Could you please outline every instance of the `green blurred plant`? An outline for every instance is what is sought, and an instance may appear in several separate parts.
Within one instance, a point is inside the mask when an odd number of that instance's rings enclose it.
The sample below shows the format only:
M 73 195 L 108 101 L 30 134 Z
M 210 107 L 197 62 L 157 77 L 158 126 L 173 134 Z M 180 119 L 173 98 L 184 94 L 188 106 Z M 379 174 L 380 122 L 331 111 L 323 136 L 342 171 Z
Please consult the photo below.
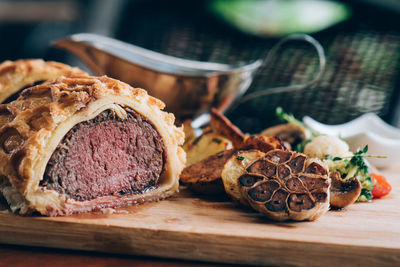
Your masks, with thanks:
M 246 33 L 262 36 L 281 37 L 293 33 L 314 33 L 325 29 L 349 18 L 351 13 L 350 9 L 346 4 L 334 1 L 318 0 L 210 0 L 209 5 L 211 12 L 231 25 Z

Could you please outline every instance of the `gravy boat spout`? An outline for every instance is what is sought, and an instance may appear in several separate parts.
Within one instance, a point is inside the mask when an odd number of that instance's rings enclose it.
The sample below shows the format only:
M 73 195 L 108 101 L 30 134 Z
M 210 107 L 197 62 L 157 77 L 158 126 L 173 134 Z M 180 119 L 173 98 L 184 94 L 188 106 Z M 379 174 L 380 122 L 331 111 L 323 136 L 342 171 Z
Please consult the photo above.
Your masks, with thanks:
M 246 63 L 231 64 L 223 64 L 188 60 L 170 56 L 159 53 L 113 39 L 93 34 L 80 33 L 53 42 L 54 46 L 70 51 L 83 61 L 97 75 L 106 75 L 128 83 L 133 86 L 147 89 L 149 94 L 160 99 L 166 103 L 168 111 L 174 113 L 179 120 L 191 118 L 206 112 L 213 106 L 223 112 L 230 106 L 233 101 L 244 94 L 250 85 L 255 72 L 262 63 L 262 59 Z

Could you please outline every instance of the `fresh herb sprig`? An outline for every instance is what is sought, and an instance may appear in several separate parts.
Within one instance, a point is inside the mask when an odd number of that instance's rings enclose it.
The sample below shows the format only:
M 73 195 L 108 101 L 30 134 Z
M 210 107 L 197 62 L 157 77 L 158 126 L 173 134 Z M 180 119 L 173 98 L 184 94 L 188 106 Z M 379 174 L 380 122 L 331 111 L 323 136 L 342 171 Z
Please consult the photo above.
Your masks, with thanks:
M 368 166 L 364 158 L 387 158 L 386 156 L 376 155 L 371 155 L 367 154 L 368 150 L 368 145 L 366 145 L 362 150 L 358 149 L 352 156 L 344 157 L 333 157 L 330 155 L 326 155 L 325 159 L 335 161 L 343 161 L 347 164 L 347 168 L 348 172 L 344 179 L 348 179 L 349 178 L 354 177 L 357 172 L 368 174 Z
M 282 121 L 287 121 L 285 122 L 292 123 L 298 125 L 302 127 L 306 127 L 303 123 L 296 118 L 295 118 L 293 114 L 290 114 L 283 111 L 282 107 L 277 107 L 276 110 L 276 114 L 278 118 Z
M 286 121 L 284 122 L 295 124 L 303 128 L 308 131 L 309 131 L 313 138 L 320 135 L 320 133 L 312 129 L 307 126 L 302 122 L 296 118 L 295 118 L 293 114 L 285 113 L 281 107 L 277 107 L 276 110 L 276 114 L 278 118 L 282 121 Z

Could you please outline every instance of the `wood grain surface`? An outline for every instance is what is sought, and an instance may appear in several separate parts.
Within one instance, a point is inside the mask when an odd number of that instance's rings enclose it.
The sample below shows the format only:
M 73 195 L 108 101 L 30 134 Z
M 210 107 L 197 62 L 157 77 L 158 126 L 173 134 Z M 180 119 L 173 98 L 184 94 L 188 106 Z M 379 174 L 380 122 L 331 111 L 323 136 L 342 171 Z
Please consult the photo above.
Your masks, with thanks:
M 389 265 L 400 266 L 400 164 L 383 172 L 394 187 L 391 193 L 387 198 L 375 200 L 371 203 L 354 204 L 342 211 L 330 211 L 314 222 L 294 222 L 278 223 L 269 221 L 259 214 L 236 206 L 225 197 L 211 199 L 194 194 L 184 189 L 176 196 L 164 201 L 121 209 L 118 214 L 84 214 L 67 217 L 48 218 L 44 217 L 24 217 L 13 215 L 6 211 L 0 212 L 0 243 L 34 246 L 40 246 L 124 254 L 231 263 L 274 265 L 325 265 L 329 266 L 353 264 L 371 266 Z
M 131 255 L 111 254 L 100 252 L 81 251 L 60 249 L 39 247 L 33 247 L 10 245 L 0 245 L 0 266 L 9 267 L 48 267 L 56 267 L 79 267 L 83 266 L 88 267 L 107 267 L 124 266 L 147 267 L 225 267 L 232 266 L 227 264 L 198 262 L 181 260 L 139 256 Z

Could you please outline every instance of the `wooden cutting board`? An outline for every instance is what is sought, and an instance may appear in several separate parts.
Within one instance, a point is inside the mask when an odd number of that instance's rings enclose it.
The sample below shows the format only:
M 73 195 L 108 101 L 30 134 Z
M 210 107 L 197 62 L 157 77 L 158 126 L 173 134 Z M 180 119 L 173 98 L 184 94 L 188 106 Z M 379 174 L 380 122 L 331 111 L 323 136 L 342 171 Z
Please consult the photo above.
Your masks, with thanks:
M 0 212 L 0 243 L 51 247 L 125 254 L 129 254 L 231 263 L 282 265 L 309 265 L 343 266 L 351 264 L 370 266 L 394 265 L 400 266 L 400 165 L 383 172 L 394 187 L 389 197 L 368 203 L 354 204 L 342 211 L 330 211 L 314 222 L 295 222 L 279 223 L 268 221 L 259 214 L 237 207 L 226 198 L 212 199 L 195 195 L 184 189 L 177 196 L 164 201 L 121 209 L 119 214 L 106 215 L 102 214 L 86 214 L 67 217 L 48 218 L 42 217 L 24 217 L 12 215 L 6 211 Z

